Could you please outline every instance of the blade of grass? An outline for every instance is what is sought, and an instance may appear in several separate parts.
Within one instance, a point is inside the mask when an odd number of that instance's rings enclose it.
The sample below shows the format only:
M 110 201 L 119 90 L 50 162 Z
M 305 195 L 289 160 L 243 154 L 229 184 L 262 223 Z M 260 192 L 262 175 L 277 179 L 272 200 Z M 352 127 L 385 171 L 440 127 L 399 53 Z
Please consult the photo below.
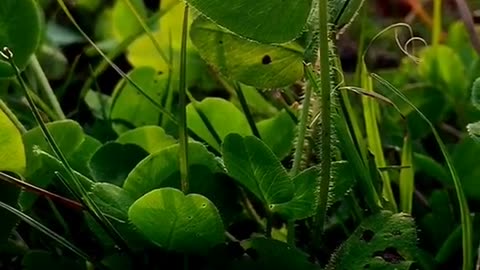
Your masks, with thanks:
M 437 48 L 439 43 L 440 43 L 442 28 L 442 0 L 433 0 L 434 6 L 433 11 L 433 15 L 432 36 L 432 44 L 433 48 Z
M 41 117 L 39 112 L 29 92 L 26 84 L 21 76 L 20 72 L 14 60 L 14 54 L 7 46 L 0 51 L 0 55 L 9 62 L 12 68 L 14 69 L 16 78 L 23 90 L 25 96 L 36 121 L 40 128 L 48 144 L 67 172 L 70 180 L 65 183 L 69 186 L 69 189 L 76 198 L 81 201 L 87 211 L 105 231 L 119 246 L 119 247 L 127 252 L 131 255 L 133 254 L 125 240 L 123 238 L 99 209 L 97 205 L 91 200 L 87 192 L 77 177 L 73 169 L 68 161 L 57 145 L 53 137 L 47 128 Z
M 261 137 L 257 127 L 250 110 L 245 97 L 241 88 L 238 82 L 234 82 L 234 88 L 241 105 L 243 111 L 246 117 L 253 134 L 260 139 L 261 139 Z
M 402 168 L 400 172 L 399 180 L 400 198 L 400 202 L 401 210 L 406 213 L 411 214 L 412 212 L 412 203 L 414 191 L 414 172 L 412 158 L 413 160 L 412 147 L 412 143 L 409 135 L 406 135 L 404 139 L 404 143 L 402 151 L 401 162 L 401 166 L 404 166 L 408 168 Z
M 95 49 L 110 66 L 123 78 L 127 81 L 143 96 L 156 107 L 159 111 L 167 116 L 173 123 L 178 124 L 177 120 L 173 114 L 163 108 L 163 106 L 157 102 L 151 97 L 140 87 L 126 74 L 115 64 L 114 64 L 112 60 L 108 58 L 105 54 L 81 28 L 73 17 L 65 4 L 64 0 L 57 0 L 57 2 L 71 22 L 80 33 Z
M 148 37 L 151 41 L 155 48 L 155 49 L 162 59 L 167 63 L 169 71 L 171 72 L 172 68 L 171 63 L 164 52 L 163 51 L 147 25 L 144 18 L 141 16 L 132 4 L 130 0 L 123 0 L 123 1 L 128 7 L 135 17 Z M 174 4 L 178 4 L 180 2 L 173 2 Z
M 179 137 L 179 142 L 180 146 L 179 148 L 180 154 L 179 152 L 180 160 L 179 158 L 180 165 L 181 185 L 182 191 L 186 194 L 189 188 L 189 177 L 188 154 L 188 140 L 186 108 L 187 104 L 187 90 L 186 79 L 187 57 L 187 49 L 188 27 L 189 6 L 185 4 L 182 32 L 181 48 L 180 57 L 180 67 L 179 90 Z
M 69 250 L 79 257 L 87 261 L 94 263 L 100 269 L 107 269 L 106 267 L 99 263 L 94 260 L 80 249 L 70 242 L 47 227 L 17 209 L 11 206 L 0 201 L 0 207 L 15 215 L 23 221 L 58 243 L 61 246 Z
M 371 73 L 370 76 L 379 82 L 402 99 L 406 103 L 417 112 L 420 117 L 428 124 L 439 146 L 448 168 L 453 181 L 459 205 L 461 218 L 462 238 L 463 260 L 463 270 L 469 270 L 473 268 L 473 245 L 472 241 L 473 237 L 472 231 L 473 229 L 468 205 L 462 186 L 462 184 L 453 165 L 453 163 L 440 136 L 431 121 L 400 91 L 387 81 L 375 73 Z
M 362 98 L 364 117 L 367 140 L 368 147 L 370 148 L 375 158 L 375 163 L 378 168 L 387 166 L 385 159 L 377 120 L 377 116 L 379 112 L 378 104 L 376 103 L 370 98 L 363 96 Z M 381 172 L 381 176 L 383 184 L 383 195 L 388 201 L 392 211 L 397 212 L 397 204 L 392 190 L 390 177 L 388 172 Z M 369 92 L 374 92 L 372 79 L 367 75 L 365 62 L 362 69 L 362 88 Z

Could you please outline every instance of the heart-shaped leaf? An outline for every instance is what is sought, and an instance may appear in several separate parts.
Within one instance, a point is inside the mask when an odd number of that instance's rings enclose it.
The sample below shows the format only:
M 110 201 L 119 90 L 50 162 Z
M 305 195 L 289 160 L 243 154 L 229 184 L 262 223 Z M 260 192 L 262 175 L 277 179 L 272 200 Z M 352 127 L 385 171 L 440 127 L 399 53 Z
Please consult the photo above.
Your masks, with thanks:
M 0 171 L 7 171 L 14 172 L 22 175 L 25 171 L 26 165 L 26 159 L 25 155 L 24 146 L 21 133 L 5 113 L 0 109 Z
M 176 144 L 150 155 L 141 161 L 130 173 L 124 183 L 124 189 L 128 191 L 134 198 L 138 198 L 150 191 L 158 188 L 170 186 L 178 187 L 180 178 L 177 174 L 179 171 L 179 145 Z M 209 152 L 202 144 L 195 142 L 190 142 L 188 147 L 189 155 L 189 166 L 197 165 L 201 166 L 205 169 L 214 172 L 219 171 L 219 167 L 214 155 Z
M 164 188 L 151 191 L 136 201 L 130 208 L 128 214 L 130 219 L 149 240 L 161 247 L 170 250 L 189 253 L 204 253 L 210 248 L 224 241 L 224 227 L 219 213 L 214 204 L 209 201 L 206 197 L 196 194 L 190 194 L 186 196 L 179 190 L 171 188 Z
M 210 19 L 216 23 L 241 36 L 264 43 L 282 43 L 290 41 L 298 37 L 304 28 L 310 12 L 312 0 L 299 0 L 295 1 L 273 0 L 266 1 L 250 0 L 231 0 L 227 1 L 221 0 L 187 0 L 187 2 Z
M 20 69 L 23 70 L 27 64 L 30 57 L 35 51 L 40 41 L 41 16 L 40 11 L 35 0 L 2 0 L 0 4 L 0 47 L 7 47 L 14 53 L 15 62 Z M 0 78 L 13 76 L 14 72 L 10 64 L 0 57 Z
M 297 43 L 290 43 L 279 45 L 273 45 L 261 44 L 247 40 L 221 28 L 210 21 L 202 17 L 198 17 L 193 23 L 189 34 L 201 57 L 214 66 L 220 72 L 226 76 L 243 83 L 261 88 L 273 88 L 285 86 L 292 84 L 303 76 L 303 50 Z
M 292 199 L 294 194 L 294 185 L 285 169 L 275 155 L 264 142 L 253 136 L 249 136 L 243 137 L 237 134 L 230 134 L 225 139 L 223 145 L 223 159 L 229 175 L 243 185 L 265 203 L 269 205 L 286 202 Z

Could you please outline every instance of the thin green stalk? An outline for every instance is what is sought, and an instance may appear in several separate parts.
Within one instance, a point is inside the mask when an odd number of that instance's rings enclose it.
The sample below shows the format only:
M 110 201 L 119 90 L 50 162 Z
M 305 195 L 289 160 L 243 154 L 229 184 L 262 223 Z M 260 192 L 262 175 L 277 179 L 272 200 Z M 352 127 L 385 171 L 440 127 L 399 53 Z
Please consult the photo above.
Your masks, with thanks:
M 320 137 L 321 143 L 320 156 L 321 160 L 320 169 L 320 182 L 319 191 L 320 191 L 314 228 L 314 239 L 315 245 L 319 245 L 320 236 L 323 232 L 324 225 L 326 217 L 328 196 L 331 174 L 331 115 L 331 85 L 330 74 L 331 68 L 329 36 L 330 35 L 328 23 L 329 17 L 328 1 L 322 0 L 318 0 L 319 39 L 321 92 L 320 94 L 321 100 L 321 128 Z
M 433 1 L 434 5 L 433 17 L 432 38 L 432 44 L 433 48 L 437 48 L 440 41 L 442 29 L 442 0 L 435 0 Z
M 0 208 L 4 209 L 18 217 L 23 221 L 39 231 L 47 236 L 52 239 L 60 245 L 69 250 L 76 255 L 81 258 L 87 261 L 94 263 L 98 268 L 103 270 L 108 268 L 96 261 L 73 244 L 64 238 L 29 216 L 15 208 L 7 204 L 0 201 Z
M 171 63 L 161 48 L 158 42 L 153 35 L 144 19 L 138 12 L 132 4 L 130 0 L 123 0 L 134 15 L 134 16 L 137 20 L 148 37 L 151 41 L 155 48 L 155 49 L 162 59 L 166 62 L 170 73 L 172 69 L 171 64 Z M 177 2 L 173 2 L 174 4 L 178 4 Z
M 24 93 L 35 119 L 40 127 L 45 138 L 51 148 L 66 170 L 69 175 L 70 180 L 72 181 L 68 183 L 73 185 L 69 187 L 75 197 L 84 204 L 86 210 L 106 232 L 119 246 L 119 247 L 127 252 L 131 255 L 133 254 L 123 238 L 98 208 L 91 200 L 82 184 L 81 184 L 69 162 L 59 148 L 56 142 L 44 123 L 38 110 L 29 92 L 26 84 L 22 77 L 18 68 L 14 60 L 14 54 L 9 48 L 5 47 L 0 52 L 0 54 L 4 59 L 8 61 L 15 72 L 16 77 Z
M 473 227 L 468 204 L 463 189 L 461 180 L 459 178 L 450 156 L 447 151 L 446 147 L 436 129 L 430 120 L 400 91 L 387 81 L 376 74 L 371 73 L 370 76 L 392 91 L 413 109 L 417 112 L 420 117 L 428 124 L 439 146 L 448 168 L 449 168 L 450 175 L 453 181 L 459 205 L 460 210 L 462 234 L 463 264 L 463 270 L 469 270 L 473 268 Z
M 310 106 L 312 92 L 312 88 L 311 83 L 307 81 L 304 98 L 303 97 L 302 109 L 300 115 L 300 120 L 297 126 L 298 132 L 295 148 L 293 163 L 290 173 L 292 177 L 296 176 L 299 172 L 305 145 L 305 137 L 308 126 L 308 122 Z M 294 220 L 287 220 L 287 243 L 294 246 L 295 238 L 295 226 Z M 310 71 L 304 66 L 305 73 Z
M 186 75 L 187 55 L 188 22 L 189 10 L 188 5 L 185 5 L 183 23 L 182 36 L 180 58 L 180 69 L 179 92 L 179 140 L 180 148 L 179 146 L 181 185 L 182 191 L 187 194 L 189 187 L 188 147 L 187 117 L 186 115 L 187 97 Z
M 47 78 L 37 58 L 34 54 L 30 60 L 31 66 L 36 76 L 39 83 L 40 83 L 40 87 L 55 113 L 58 117 L 60 119 L 66 119 L 65 115 L 62 110 L 57 98 L 52 88 L 49 83 Z
M 4 100 L 0 99 L 0 111 L 1 111 L 6 115 L 19 131 L 22 135 L 23 134 L 27 131 L 25 127 L 23 125 L 18 119 L 15 115 L 8 107 L 3 101 Z
M 238 82 L 234 82 L 234 88 L 240 103 L 243 111 L 247 119 L 248 123 L 249 124 L 253 134 L 257 137 L 261 139 L 261 137 L 258 129 L 252 115 L 245 97 L 241 88 L 241 87 Z
M 413 198 L 415 186 L 414 185 L 414 171 L 412 161 L 413 157 L 412 150 L 412 143 L 409 135 L 405 135 L 404 144 L 402 151 L 401 160 L 401 166 L 405 166 L 408 168 L 402 168 L 400 172 L 399 180 L 400 198 L 400 202 L 401 210 L 406 213 L 411 214 L 412 210 Z

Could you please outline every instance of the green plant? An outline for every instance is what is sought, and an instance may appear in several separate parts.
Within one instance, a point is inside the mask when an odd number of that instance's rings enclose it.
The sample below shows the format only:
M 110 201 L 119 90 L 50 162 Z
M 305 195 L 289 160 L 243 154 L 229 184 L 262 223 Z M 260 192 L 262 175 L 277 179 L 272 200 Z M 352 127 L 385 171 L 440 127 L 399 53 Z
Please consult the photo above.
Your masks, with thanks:
M 433 269 L 453 255 L 458 243 L 462 244 L 463 270 L 471 270 L 474 262 L 473 246 L 477 241 L 473 228 L 479 222 L 471 217 L 467 199 L 480 194 L 464 189 L 465 182 L 456 171 L 460 158 L 452 158 L 433 122 L 421 111 L 426 99 L 414 99 L 395 85 L 410 75 L 411 63 L 404 63 L 403 70 L 390 82 L 369 70 L 365 56 L 371 45 L 359 53 L 358 86 L 349 86 L 342 69 L 334 39 L 354 21 L 365 2 L 361 0 L 298 1 L 218 0 L 163 0 L 155 11 L 149 10 L 143 1 L 119 0 L 109 7 L 94 1 L 85 1 L 84 7 L 96 6 L 101 12 L 96 35 L 111 42 L 96 43 L 82 27 L 63 0 L 55 1 L 81 36 L 72 35 L 72 40 L 86 40 L 86 53 L 101 59 L 80 85 L 79 97 L 95 121 L 94 127 L 67 118 L 61 106 L 65 101 L 49 82 L 38 58 L 43 22 L 38 2 L 32 0 L 5 0 L 0 5 L 0 14 L 15 13 L 0 18 L 6 29 L 0 36 L 1 55 L 0 74 L 11 89 L 18 89 L 34 116 L 24 113 L 26 107 L 13 108 L 13 102 L 0 102 L 0 172 L 0 216 L 0 264 L 15 269 L 18 259 L 26 270 L 41 267 L 91 269 L 245 269 Z M 469 120 L 462 107 L 466 94 L 454 89 L 459 85 L 466 88 L 469 81 L 460 73 L 448 73 L 443 62 L 454 61 L 476 75 L 473 50 L 468 46 L 463 57 L 457 56 L 453 46 L 461 46 L 462 29 L 454 30 L 449 45 L 438 45 L 440 18 L 437 1 L 433 45 L 420 52 L 417 78 L 424 79 L 437 89 L 462 121 Z M 433 171 L 447 188 L 433 191 L 430 200 L 436 215 L 417 220 L 415 174 L 419 169 Z M 459 224 L 443 232 L 441 247 L 423 247 L 417 227 L 430 225 L 448 218 Z M 448 169 L 419 152 L 418 140 L 427 134 L 433 135 Z M 122 77 L 109 92 L 95 82 L 109 66 Z M 401 145 L 399 167 L 385 152 L 386 142 Z M 114 60 L 123 52 L 132 69 L 124 73 Z M 218 87 L 228 94 L 229 99 L 213 96 Z M 21 38 L 15 30 L 19 21 L 25 23 Z M 350 92 L 362 94 L 361 104 L 352 99 Z M 473 86 L 473 100 L 476 107 L 479 84 Z M 382 129 L 388 125 L 396 127 L 383 136 Z M 477 124 L 469 124 L 470 134 L 476 134 Z M 455 199 L 450 203 L 447 191 L 450 186 Z M 442 206 L 459 215 L 455 217 L 442 211 Z M 379 85 L 389 92 L 374 92 Z M 68 81 L 58 89 L 72 88 Z M 11 95 L 0 93 L 2 99 Z M 82 107 L 75 105 L 76 114 Z

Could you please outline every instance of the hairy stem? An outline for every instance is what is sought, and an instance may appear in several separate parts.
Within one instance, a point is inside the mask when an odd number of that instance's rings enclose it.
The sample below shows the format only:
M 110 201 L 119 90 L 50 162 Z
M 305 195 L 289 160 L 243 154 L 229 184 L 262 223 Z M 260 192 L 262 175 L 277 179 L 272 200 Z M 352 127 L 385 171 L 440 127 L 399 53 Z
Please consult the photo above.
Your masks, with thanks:
M 320 93 L 321 101 L 321 130 L 320 134 L 321 146 L 320 152 L 321 157 L 320 172 L 320 184 L 319 189 L 320 191 L 316 217 L 315 216 L 314 237 L 315 246 L 317 246 L 321 234 L 322 234 L 326 217 L 328 194 L 331 175 L 331 97 L 330 64 L 329 33 L 328 20 L 329 16 L 328 11 L 328 1 L 322 0 L 318 0 L 319 39 L 320 76 L 321 82 L 321 89 Z

